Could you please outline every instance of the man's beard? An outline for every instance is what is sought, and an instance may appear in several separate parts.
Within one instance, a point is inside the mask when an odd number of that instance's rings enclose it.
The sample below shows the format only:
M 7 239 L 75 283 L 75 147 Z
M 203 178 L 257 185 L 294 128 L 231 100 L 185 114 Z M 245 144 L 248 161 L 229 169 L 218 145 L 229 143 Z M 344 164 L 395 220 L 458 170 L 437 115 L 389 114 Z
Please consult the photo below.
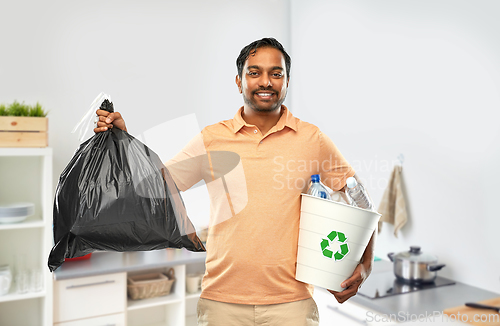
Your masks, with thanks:
M 253 110 L 257 112 L 272 112 L 276 110 L 280 109 L 286 97 L 286 93 L 285 95 L 282 99 L 278 100 L 274 105 L 268 108 L 268 107 L 265 108 L 259 107 L 255 100 L 247 98 L 243 92 L 243 97 L 245 104 L 246 104 Z M 252 93 L 253 97 L 257 91 L 264 91 L 267 89 L 260 89 Z M 273 91 L 271 92 L 275 93 L 277 92 Z

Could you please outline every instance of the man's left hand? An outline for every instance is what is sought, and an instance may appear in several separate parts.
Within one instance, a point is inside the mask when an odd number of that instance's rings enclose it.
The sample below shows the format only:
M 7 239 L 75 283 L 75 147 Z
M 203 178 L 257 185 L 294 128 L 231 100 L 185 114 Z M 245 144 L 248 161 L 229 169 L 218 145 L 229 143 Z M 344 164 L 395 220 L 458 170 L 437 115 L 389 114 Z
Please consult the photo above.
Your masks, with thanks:
M 357 294 L 358 290 L 367 277 L 368 277 L 369 273 L 363 264 L 359 263 L 356 267 L 354 271 L 352 276 L 344 281 L 341 285 L 341 287 L 346 288 L 341 292 L 331 290 L 327 290 L 333 294 L 339 303 L 343 303 L 351 297 Z

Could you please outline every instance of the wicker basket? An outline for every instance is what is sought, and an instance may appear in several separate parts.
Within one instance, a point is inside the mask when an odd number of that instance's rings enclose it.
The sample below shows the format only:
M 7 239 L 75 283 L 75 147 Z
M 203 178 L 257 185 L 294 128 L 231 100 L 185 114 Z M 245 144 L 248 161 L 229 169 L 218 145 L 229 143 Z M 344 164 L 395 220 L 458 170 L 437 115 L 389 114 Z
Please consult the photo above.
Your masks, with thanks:
M 174 270 L 171 268 L 166 275 L 162 273 L 157 273 L 147 274 L 132 276 L 127 278 L 127 292 L 129 297 L 134 300 L 152 298 L 161 296 L 168 295 L 175 280 Z

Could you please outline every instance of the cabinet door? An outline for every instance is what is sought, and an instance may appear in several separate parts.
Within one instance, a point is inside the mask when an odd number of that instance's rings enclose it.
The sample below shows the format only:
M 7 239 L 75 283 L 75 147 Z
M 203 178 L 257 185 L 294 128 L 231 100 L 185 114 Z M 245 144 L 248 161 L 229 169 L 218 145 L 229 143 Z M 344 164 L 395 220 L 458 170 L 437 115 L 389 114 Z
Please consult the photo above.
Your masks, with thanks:
M 74 320 L 98 316 L 125 312 L 126 306 L 126 273 L 118 273 L 116 274 L 111 274 L 88 277 L 78 278 L 54 282 L 54 323 Z
M 73 321 L 53 324 L 56 326 L 125 326 L 125 313 L 120 313 L 122 314 L 117 314 L 98 317 L 94 318 L 90 318 Z
M 320 326 L 329 326 L 333 325 L 352 326 L 373 325 L 380 326 L 397 324 L 392 320 L 385 320 L 385 318 L 373 318 L 378 313 L 365 307 L 349 301 L 342 304 L 338 303 L 332 294 L 321 288 L 315 288 L 314 293 L 314 299 L 318 307 L 320 318 Z

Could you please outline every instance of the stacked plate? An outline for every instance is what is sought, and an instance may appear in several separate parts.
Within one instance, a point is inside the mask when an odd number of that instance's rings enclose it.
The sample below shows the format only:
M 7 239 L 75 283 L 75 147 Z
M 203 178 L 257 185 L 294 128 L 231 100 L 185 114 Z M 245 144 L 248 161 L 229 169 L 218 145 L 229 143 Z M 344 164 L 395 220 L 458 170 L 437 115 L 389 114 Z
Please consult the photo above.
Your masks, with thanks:
M 5 205 L 0 205 L 0 224 L 3 223 L 5 224 L 10 223 L 16 223 L 20 222 L 24 220 L 28 217 L 34 214 L 34 203 L 16 203 L 15 204 Z

